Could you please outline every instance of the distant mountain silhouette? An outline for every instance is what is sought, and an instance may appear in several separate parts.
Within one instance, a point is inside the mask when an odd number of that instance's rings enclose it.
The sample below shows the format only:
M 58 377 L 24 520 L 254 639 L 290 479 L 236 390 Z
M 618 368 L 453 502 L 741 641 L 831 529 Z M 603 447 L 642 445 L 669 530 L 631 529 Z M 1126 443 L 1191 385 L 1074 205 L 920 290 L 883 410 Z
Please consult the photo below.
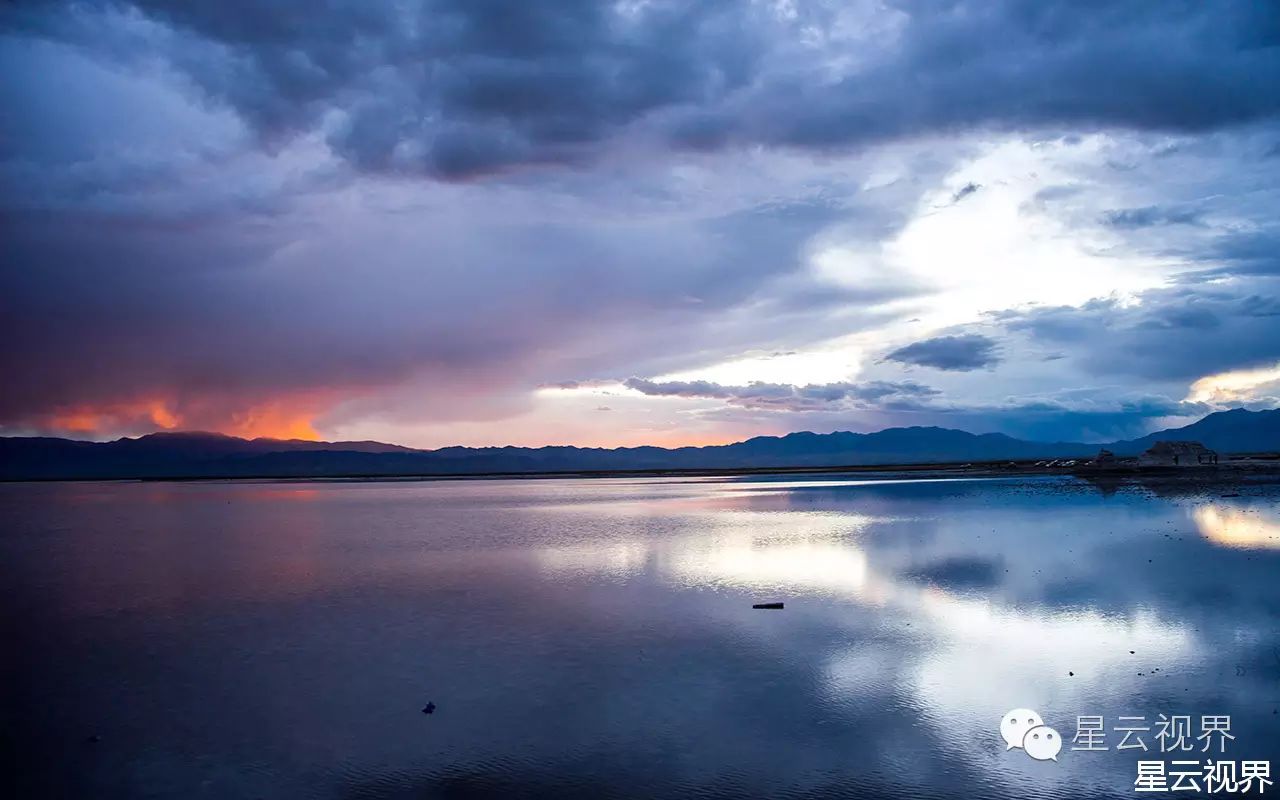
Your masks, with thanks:
M 1133 440 L 1117 443 L 1115 452 L 1136 453 L 1144 451 L 1158 440 L 1187 440 L 1198 441 L 1213 449 L 1226 453 L 1272 451 L 1280 450 L 1280 409 L 1253 412 L 1243 409 L 1234 409 L 1228 411 L 1213 413 L 1194 423 L 1180 428 L 1164 430 Z
M 0 479 L 377 476 L 645 470 L 816 467 L 962 462 L 1090 456 L 1103 446 L 1120 455 L 1138 454 L 1160 439 L 1193 439 L 1221 452 L 1280 451 L 1280 410 L 1254 412 L 1238 409 L 1212 414 L 1189 426 L 1154 433 L 1139 439 L 1102 444 L 1024 441 L 1001 434 L 977 434 L 937 427 L 892 428 L 873 433 L 794 433 L 779 437 L 763 436 L 728 445 L 669 449 L 656 447 L 584 448 L 570 446 L 415 449 L 376 442 L 318 442 L 299 440 L 245 439 L 210 433 L 162 433 L 101 443 L 42 437 L 0 437 Z

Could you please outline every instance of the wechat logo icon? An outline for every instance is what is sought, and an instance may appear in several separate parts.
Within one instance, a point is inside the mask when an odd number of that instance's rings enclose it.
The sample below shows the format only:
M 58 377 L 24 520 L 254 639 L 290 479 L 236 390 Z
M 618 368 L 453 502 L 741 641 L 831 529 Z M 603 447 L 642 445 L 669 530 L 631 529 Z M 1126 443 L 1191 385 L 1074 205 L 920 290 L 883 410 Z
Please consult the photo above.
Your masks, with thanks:
M 1017 708 L 1006 713 L 1002 718 L 1000 724 L 1000 733 L 1006 744 L 1008 749 L 1021 748 L 1034 760 L 1056 760 L 1062 746 L 1061 737 L 1056 730 L 1044 724 L 1043 720 L 1037 712 L 1024 708 Z

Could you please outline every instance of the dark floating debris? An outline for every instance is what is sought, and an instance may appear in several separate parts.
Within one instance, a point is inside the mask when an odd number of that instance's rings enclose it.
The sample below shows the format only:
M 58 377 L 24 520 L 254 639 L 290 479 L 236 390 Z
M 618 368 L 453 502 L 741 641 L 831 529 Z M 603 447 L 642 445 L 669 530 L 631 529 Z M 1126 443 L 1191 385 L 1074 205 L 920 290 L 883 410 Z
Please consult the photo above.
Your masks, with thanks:
M 436 704 L 429 701 L 426 705 L 422 710 L 422 713 L 427 714 L 432 714 L 436 709 Z
M 761 609 L 780 610 L 784 608 L 784 602 L 770 602 L 766 603 L 753 604 L 753 609 Z
M 1225 493 L 1219 496 L 1223 498 L 1236 498 L 1242 496 L 1238 493 Z

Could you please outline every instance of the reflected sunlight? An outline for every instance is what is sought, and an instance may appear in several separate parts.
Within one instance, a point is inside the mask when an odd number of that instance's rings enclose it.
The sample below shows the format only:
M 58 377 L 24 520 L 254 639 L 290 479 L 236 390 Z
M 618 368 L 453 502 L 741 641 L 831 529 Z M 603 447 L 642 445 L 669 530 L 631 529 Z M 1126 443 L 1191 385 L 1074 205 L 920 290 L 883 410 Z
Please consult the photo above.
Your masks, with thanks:
M 713 585 L 749 589 L 784 589 L 794 594 L 798 589 L 864 599 L 863 592 L 867 576 L 867 562 L 864 552 L 848 545 L 818 542 L 771 544 L 748 539 L 744 541 L 720 544 L 713 547 L 683 547 L 664 565 L 666 574 L 684 585 Z
M 1192 517 L 1202 536 L 1213 543 L 1227 547 L 1245 549 L 1280 549 L 1280 516 L 1271 510 L 1240 508 L 1216 505 L 1210 505 L 1194 509 Z
M 947 730 L 967 730 L 965 719 L 999 715 L 1007 706 L 1025 704 L 1077 711 L 1092 702 L 1119 708 L 1145 670 L 1176 667 L 1194 656 L 1198 638 L 1188 625 L 1140 605 L 1115 614 L 1093 607 L 1068 607 L 1033 601 L 1026 604 L 994 592 L 971 593 L 907 579 L 894 567 L 896 557 L 863 538 L 874 524 L 892 521 L 884 517 L 860 514 L 727 512 L 721 508 L 697 520 L 696 533 L 654 543 L 640 535 L 625 541 L 600 541 L 540 550 L 538 562 L 545 571 L 617 578 L 647 571 L 679 587 L 736 590 L 789 601 L 824 597 L 848 601 L 875 614 L 859 614 L 837 609 L 829 622 L 845 627 L 858 643 L 829 652 L 822 667 L 822 692 L 834 703 L 865 694 L 869 674 L 885 677 L 915 697 L 948 747 L 969 754 L 973 741 L 953 741 Z M 1260 541 L 1277 533 L 1276 522 L 1241 513 L 1203 508 L 1196 513 L 1200 527 L 1229 532 L 1236 540 Z M 785 491 L 806 481 L 733 485 L 729 493 Z M 908 654 L 920 643 L 926 649 L 904 657 L 886 641 L 905 641 Z M 829 615 L 831 605 L 810 605 L 805 614 Z

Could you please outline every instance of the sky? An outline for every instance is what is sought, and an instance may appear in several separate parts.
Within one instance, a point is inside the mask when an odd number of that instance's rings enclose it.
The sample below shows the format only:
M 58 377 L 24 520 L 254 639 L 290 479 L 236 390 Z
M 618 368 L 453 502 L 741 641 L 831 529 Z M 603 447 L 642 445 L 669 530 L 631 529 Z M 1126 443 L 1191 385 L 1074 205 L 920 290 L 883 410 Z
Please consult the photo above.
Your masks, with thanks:
M 0 434 L 105 439 L 165 430 L 207 430 L 245 436 L 380 440 L 415 446 L 713 444 L 767 434 L 933 425 L 1044 440 L 1109 441 L 1186 423 L 1219 409 L 1276 407 L 1280 378 L 1280 4 L 1261 2 L 898 1 L 742 0 L 738 2 L 410 0 L 11 0 L 0 12 Z

